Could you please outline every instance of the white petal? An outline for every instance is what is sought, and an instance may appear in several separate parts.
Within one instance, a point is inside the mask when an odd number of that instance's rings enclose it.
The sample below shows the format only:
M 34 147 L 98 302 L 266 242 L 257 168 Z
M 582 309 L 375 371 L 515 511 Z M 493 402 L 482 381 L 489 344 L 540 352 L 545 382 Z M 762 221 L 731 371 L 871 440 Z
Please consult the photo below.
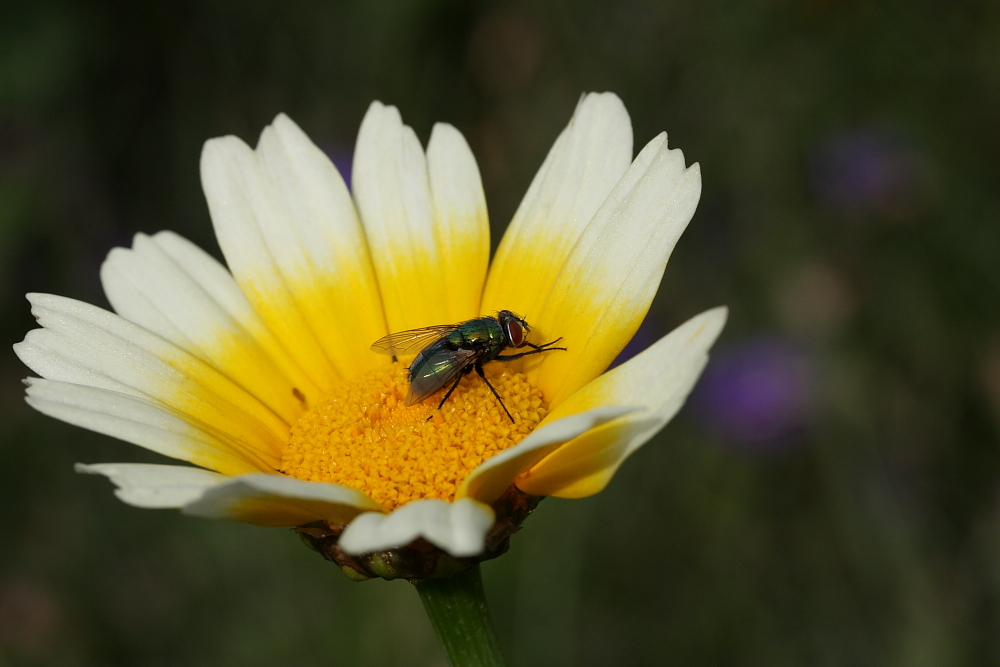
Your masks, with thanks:
M 105 475 L 118 487 L 114 494 L 123 502 L 137 507 L 154 509 L 165 508 L 179 508 L 199 498 L 206 490 L 223 482 L 227 478 L 223 475 L 193 467 L 149 464 L 111 463 L 87 465 L 78 463 L 74 469 L 80 473 Z
M 418 500 L 402 506 L 387 515 L 373 512 L 360 515 L 345 529 L 339 540 L 339 546 L 348 554 L 360 554 L 404 546 L 421 537 L 456 557 L 474 556 L 482 552 L 485 545 L 485 537 L 493 523 L 495 515 L 489 506 L 469 498 L 464 498 L 452 503 L 437 499 Z
M 271 359 L 284 375 L 293 381 L 302 394 L 311 399 L 319 391 L 250 304 L 228 270 L 202 249 L 180 236 L 170 231 L 161 231 L 153 236 L 152 240 L 201 286 L 210 297 L 252 337 L 254 341 Z
M 161 250 L 173 260 L 181 270 L 193 279 L 223 311 L 261 340 L 261 344 L 269 349 L 277 343 L 273 338 L 264 338 L 270 335 L 264 322 L 259 318 L 227 269 L 210 255 L 190 241 L 172 231 L 161 231 L 149 238 Z
M 447 322 L 448 312 L 441 299 L 446 287 L 441 270 L 442 255 L 435 234 L 434 215 L 426 158 L 414 130 L 403 124 L 397 108 L 376 102 L 371 103 L 359 130 L 352 171 L 352 189 L 368 241 L 390 332 Z
M 329 159 L 286 117 L 278 115 L 273 125 L 263 131 L 256 153 L 236 137 L 215 138 L 205 144 L 201 161 L 202 181 L 218 240 L 234 277 L 251 304 L 316 385 L 326 390 L 338 376 L 348 377 L 384 361 L 366 352 L 369 344 L 385 332 L 378 292 L 359 224 L 344 183 Z
M 629 166 L 632 159 L 632 129 L 628 114 L 620 99 L 612 93 L 592 94 L 582 97 L 570 122 L 556 141 L 534 179 L 505 233 L 491 267 L 483 298 L 482 313 L 510 309 L 533 321 L 560 268 L 587 224 Z
M 692 318 L 636 357 L 604 374 L 576 393 L 552 412 L 547 418 L 559 419 L 594 405 L 624 404 L 641 405 L 644 409 L 609 422 L 583 434 L 558 448 L 532 467 L 516 484 L 526 493 L 576 498 L 593 494 L 604 488 L 624 460 L 651 438 L 677 413 L 697 381 L 708 359 L 707 353 L 724 326 L 727 313 L 726 308 L 715 308 Z
M 567 352 L 556 355 L 544 355 L 528 374 L 542 390 L 553 407 L 605 370 L 633 335 L 642 321 L 657 290 L 670 254 L 694 213 L 700 196 L 701 184 L 698 164 L 686 169 L 681 150 L 668 150 L 664 133 L 647 145 L 587 226 L 567 259 L 537 316 L 532 323 L 545 341 L 561 335 Z
M 381 510 L 380 505 L 361 492 L 336 484 L 306 481 L 275 474 L 251 474 L 229 478 L 223 483 L 207 490 L 201 497 L 183 507 L 184 513 L 207 518 L 226 518 L 264 526 L 295 526 L 321 520 L 336 524 L 347 523 L 362 511 Z
M 325 390 L 329 388 L 329 378 L 337 375 L 284 279 L 279 264 L 272 254 L 261 228 L 273 226 L 267 221 L 287 220 L 273 186 L 262 175 L 254 152 L 236 137 L 223 137 L 206 142 L 201 157 L 201 178 L 217 239 L 231 271 L 244 294 L 299 365 L 305 369 L 313 383 Z
M 44 328 L 30 331 L 22 343 L 15 345 L 15 351 L 24 363 L 45 378 L 113 391 L 154 403 L 195 426 L 235 444 L 253 460 L 267 460 L 273 468 L 288 434 L 288 425 L 258 401 L 212 368 L 159 337 L 113 314 L 85 303 L 51 295 L 29 294 L 33 313 Z
M 273 466 L 271 458 L 259 456 L 225 434 L 213 434 L 172 413 L 153 401 L 99 388 L 34 378 L 26 380 L 28 385 L 26 402 L 42 413 L 65 422 L 135 444 L 165 455 L 229 474 L 266 470 Z
M 514 480 L 559 446 L 595 427 L 635 411 L 640 408 L 620 404 L 600 406 L 565 418 L 547 421 L 515 446 L 485 461 L 472 471 L 457 490 L 457 497 L 471 497 L 486 503 L 491 503 L 501 496 Z
M 441 264 L 439 268 L 447 288 L 441 296 L 446 302 L 448 312 L 442 322 L 456 322 L 471 318 L 478 314 L 489 259 L 490 245 L 490 231 L 485 197 L 477 164 L 463 135 L 451 125 L 439 123 L 434 126 L 427 148 L 428 171 L 435 219 L 435 239 L 440 250 Z
M 108 299 L 119 315 L 159 335 L 212 366 L 247 390 L 289 423 L 295 422 L 302 410 L 302 402 L 295 396 L 317 396 L 319 392 L 284 352 L 245 299 L 228 272 L 212 258 L 176 235 L 161 234 L 151 238 L 137 233 L 132 249 L 114 248 L 102 266 L 101 277 Z M 162 246 L 182 249 L 183 255 L 205 275 L 206 285 Z M 217 300 L 211 291 L 221 291 L 224 301 Z M 229 301 L 233 313 L 224 304 Z M 271 356 L 276 352 L 278 361 Z
M 185 283 L 183 276 L 174 275 L 166 276 L 161 256 L 153 252 L 140 257 L 139 252 L 148 238 L 143 234 L 137 234 L 133 241 L 136 252 L 121 248 L 112 249 L 101 266 L 100 275 L 105 294 L 116 313 L 147 330 L 155 333 L 193 354 L 200 352 L 197 345 L 189 338 L 171 315 L 171 301 L 176 294 L 183 294 L 191 290 L 191 286 Z M 170 289 L 171 284 L 177 284 L 177 289 Z M 191 301 L 195 300 L 188 296 L 186 300 Z M 197 318 L 199 325 L 203 318 Z
M 672 370 L 694 365 L 701 365 L 707 357 L 708 351 L 724 328 L 728 315 L 727 307 L 715 307 L 692 317 L 645 350 L 623 364 L 605 373 L 580 390 L 546 416 L 542 424 L 586 411 L 598 406 L 627 404 L 641 406 L 651 410 L 657 409 L 677 393 L 678 379 L 670 375 Z
M 289 117 L 279 113 L 271 126 L 264 129 L 256 150 L 264 173 L 277 186 L 290 218 L 262 228 L 268 243 L 309 322 L 324 349 L 343 376 L 350 377 L 383 360 L 368 354 L 371 343 L 386 333 L 384 315 L 363 229 L 350 194 L 339 172 L 330 160 Z M 298 293 L 298 285 L 314 285 L 314 291 L 304 296 Z

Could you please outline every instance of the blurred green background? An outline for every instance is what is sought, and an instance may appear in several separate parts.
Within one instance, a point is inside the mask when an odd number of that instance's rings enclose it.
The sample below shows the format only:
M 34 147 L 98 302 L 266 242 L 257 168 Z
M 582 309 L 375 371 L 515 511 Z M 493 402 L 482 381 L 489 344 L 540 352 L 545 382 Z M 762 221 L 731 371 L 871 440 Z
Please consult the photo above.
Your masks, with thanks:
M 6 350 L 34 326 L 23 293 L 44 290 L 104 305 L 97 268 L 111 246 L 130 244 L 132 233 L 173 229 L 218 254 L 198 179 L 199 147 L 209 137 L 235 133 L 251 143 L 276 113 L 286 111 L 343 167 L 348 166 L 358 125 L 372 98 L 396 105 L 425 142 L 434 121 L 450 121 L 466 135 L 480 163 L 496 240 L 582 91 L 616 91 L 632 114 L 637 149 L 662 129 L 704 173 L 700 210 L 678 246 L 633 353 L 696 312 L 725 302 L 732 315 L 704 379 L 680 416 L 624 466 L 606 492 L 582 501 L 545 500 L 504 557 L 483 567 L 502 645 L 513 667 L 588 665 L 983 665 L 1000 663 L 1000 122 L 1000 3 L 953 0 L 861 0 L 319 3 L 201 2 L 38 2 L 0 4 L 0 325 Z M 0 356 L 0 665 L 445 665 L 444 657 L 409 583 L 351 582 L 285 531 L 134 509 L 116 501 L 106 480 L 75 475 L 72 462 L 157 461 L 152 453 L 42 417 L 25 406 L 19 380 L 29 373 L 10 352 Z

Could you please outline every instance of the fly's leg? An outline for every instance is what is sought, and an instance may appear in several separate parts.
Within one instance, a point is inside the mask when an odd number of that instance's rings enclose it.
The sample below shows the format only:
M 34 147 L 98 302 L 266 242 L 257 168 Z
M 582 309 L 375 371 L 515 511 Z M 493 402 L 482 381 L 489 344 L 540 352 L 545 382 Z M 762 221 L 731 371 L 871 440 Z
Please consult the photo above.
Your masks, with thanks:
M 437 410 L 440 410 L 444 404 L 455 390 L 463 377 L 469 373 L 471 369 L 467 368 L 461 373 L 460 373 L 446 393 L 439 404 Z M 433 414 L 427 417 L 427 421 L 432 420 Z
M 483 371 L 482 365 L 478 362 L 475 365 L 475 369 L 478 375 L 482 378 L 486 385 L 491 391 L 512 423 L 516 423 L 513 418 L 505 406 L 499 394 L 486 378 Z
M 552 341 L 538 345 L 525 341 L 524 344 L 532 348 L 537 351 L 543 351 L 546 349 L 560 349 L 564 350 L 567 348 L 553 348 L 549 347 L 562 340 L 562 336 Z
M 560 347 L 550 347 L 540 346 L 535 349 L 529 351 L 511 355 L 499 355 L 493 359 L 499 361 L 509 361 L 519 359 L 526 356 L 537 354 L 548 351 L 561 350 L 565 351 L 568 348 Z M 558 339 L 547 344 L 547 346 L 559 341 Z

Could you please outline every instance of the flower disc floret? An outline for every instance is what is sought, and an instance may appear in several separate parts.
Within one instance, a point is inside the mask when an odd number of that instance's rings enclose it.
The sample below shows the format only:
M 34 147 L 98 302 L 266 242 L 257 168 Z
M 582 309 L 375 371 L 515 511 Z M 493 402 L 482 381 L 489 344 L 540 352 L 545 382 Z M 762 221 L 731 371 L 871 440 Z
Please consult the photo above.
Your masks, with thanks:
M 548 413 L 540 390 L 532 386 L 523 374 L 489 366 L 484 371 L 515 419 L 513 425 L 483 381 L 473 374 L 465 377 L 439 411 L 443 390 L 421 403 L 406 408 L 402 403 L 407 391 L 407 371 L 403 365 L 396 363 L 341 383 L 302 416 L 294 427 L 282 457 L 281 472 L 305 480 L 337 483 L 362 491 L 389 510 L 423 497 L 454 501 L 457 488 L 468 474 L 481 463 L 524 439 Z

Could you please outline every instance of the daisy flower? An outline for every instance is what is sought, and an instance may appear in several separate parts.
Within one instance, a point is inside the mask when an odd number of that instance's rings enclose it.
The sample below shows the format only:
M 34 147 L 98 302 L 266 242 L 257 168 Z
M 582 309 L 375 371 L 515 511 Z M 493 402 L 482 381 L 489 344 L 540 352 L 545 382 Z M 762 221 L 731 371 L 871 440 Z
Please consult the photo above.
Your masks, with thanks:
M 100 463 L 76 468 L 110 478 L 121 501 L 143 508 L 178 508 L 191 515 L 294 528 L 356 576 L 426 576 L 440 572 L 439 562 L 400 563 L 399 553 L 438 554 L 462 564 L 497 555 L 540 496 L 579 498 L 602 491 L 623 461 L 662 428 L 678 411 L 707 361 L 707 352 L 725 323 L 724 307 L 702 312 L 626 363 L 604 373 L 638 328 L 655 294 L 669 254 L 694 213 L 700 194 L 700 174 L 660 134 L 633 158 L 631 121 L 619 97 L 608 93 L 585 95 L 537 173 L 490 263 L 487 208 L 476 162 L 461 132 L 446 124 L 435 124 L 426 151 L 395 108 L 374 101 L 360 126 L 350 192 L 333 164 L 286 115 L 280 115 L 262 133 L 254 150 L 233 135 L 209 140 L 201 156 L 201 179 L 226 266 L 175 233 L 137 234 L 131 249 L 113 248 L 101 269 L 102 285 L 115 312 L 52 294 L 27 295 L 40 326 L 14 347 L 20 359 L 40 377 L 27 379 L 27 403 L 51 417 L 124 440 L 192 465 Z M 486 365 L 486 375 L 513 416 L 513 424 L 481 378 L 469 374 L 439 410 L 441 393 L 406 407 L 407 361 L 373 353 L 370 345 L 388 333 L 492 315 L 510 309 L 530 323 L 533 343 L 561 339 L 564 350 Z

